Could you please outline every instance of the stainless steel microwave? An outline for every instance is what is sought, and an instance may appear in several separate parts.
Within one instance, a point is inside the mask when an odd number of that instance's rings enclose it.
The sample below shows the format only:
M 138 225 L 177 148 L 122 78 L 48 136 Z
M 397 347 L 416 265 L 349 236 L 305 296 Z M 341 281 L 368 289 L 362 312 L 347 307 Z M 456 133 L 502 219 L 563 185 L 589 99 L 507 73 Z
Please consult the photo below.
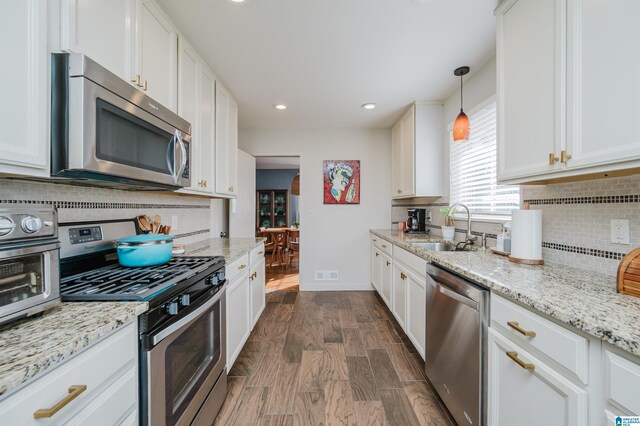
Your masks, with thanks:
M 146 190 L 173 190 L 190 185 L 191 135 L 191 124 L 84 55 L 72 53 L 54 53 L 52 58 L 51 137 L 51 178 L 62 178 L 80 184 L 120 188 L 125 187 Z

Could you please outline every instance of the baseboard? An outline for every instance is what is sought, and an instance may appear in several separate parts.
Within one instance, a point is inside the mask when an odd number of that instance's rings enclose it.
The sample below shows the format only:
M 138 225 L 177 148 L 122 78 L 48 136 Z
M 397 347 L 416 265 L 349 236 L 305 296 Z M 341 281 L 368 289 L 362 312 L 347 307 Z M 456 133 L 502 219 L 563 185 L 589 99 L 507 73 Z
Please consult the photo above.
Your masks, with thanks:
M 299 286 L 299 291 L 375 291 L 374 287 L 369 283 L 344 283 L 328 281 L 326 282 L 317 282 L 305 283 L 301 282 Z

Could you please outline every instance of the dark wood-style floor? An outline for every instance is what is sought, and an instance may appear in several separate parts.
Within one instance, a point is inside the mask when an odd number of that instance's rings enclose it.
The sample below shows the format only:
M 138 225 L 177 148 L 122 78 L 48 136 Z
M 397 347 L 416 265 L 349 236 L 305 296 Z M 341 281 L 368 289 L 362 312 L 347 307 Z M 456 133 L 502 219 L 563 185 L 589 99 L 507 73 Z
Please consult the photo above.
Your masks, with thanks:
M 424 363 L 387 309 L 373 292 L 313 292 L 277 291 L 268 294 L 266 308 L 229 374 L 227 397 L 215 423 L 221 425 L 450 425 L 449 421 L 424 377 Z

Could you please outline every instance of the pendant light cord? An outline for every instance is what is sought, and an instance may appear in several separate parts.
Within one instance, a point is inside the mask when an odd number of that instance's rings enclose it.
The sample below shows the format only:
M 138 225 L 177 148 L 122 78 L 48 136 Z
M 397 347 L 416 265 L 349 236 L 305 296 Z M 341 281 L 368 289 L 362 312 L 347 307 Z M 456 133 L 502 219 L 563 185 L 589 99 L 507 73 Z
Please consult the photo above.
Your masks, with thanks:
M 461 111 L 463 111 L 463 83 L 462 79 L 463 77 L 462 75 L 460 76 L 461 80 Z

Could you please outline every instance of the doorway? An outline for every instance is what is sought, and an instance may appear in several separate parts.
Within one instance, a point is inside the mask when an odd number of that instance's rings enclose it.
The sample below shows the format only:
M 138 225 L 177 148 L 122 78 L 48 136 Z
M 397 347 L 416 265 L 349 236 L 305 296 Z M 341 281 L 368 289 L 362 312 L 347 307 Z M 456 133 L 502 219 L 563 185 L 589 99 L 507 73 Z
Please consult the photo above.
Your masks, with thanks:
M 283 290 L 298 290 L 300 281 L 300 236 L 301 232 L 299 200 L 300 194 L 300 156 L 256 156 L 256 235 L 267 238 L 266 245 L 266 293 Z

